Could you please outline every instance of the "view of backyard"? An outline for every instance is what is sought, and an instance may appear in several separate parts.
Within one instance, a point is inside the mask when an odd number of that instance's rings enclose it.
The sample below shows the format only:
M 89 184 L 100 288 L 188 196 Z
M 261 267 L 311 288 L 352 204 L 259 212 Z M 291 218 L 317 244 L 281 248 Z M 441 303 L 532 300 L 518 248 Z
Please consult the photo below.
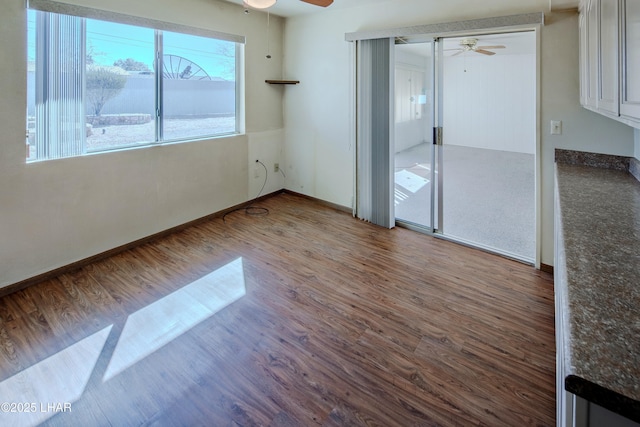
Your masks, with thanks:
M 144 124 L 128 125 L 115 125 L 100 127 L 93 127 L 90 135 L 86 137 L 87 152 L 98 151 L 130 146 L 139 143 L 147 144 L 154 139 L 155 120 Z M 165 139 L 171 139 L 171 135 L 179 135 L 181 139 L 191 137 L 199 137 L 203 135 L 214 135 L 235 132 L 235 117 L 222 117 L 187 119 L 170 119 L 164 121 L 164 127 Z
M 155 140 L 155 121 L 150 121 L 142 124 L 87 126 L 86 147 L 86 153 L 130 147 L 138 145 L 146 145 Z M 181 139 L 200 138 L 204 135 L 217 135 L 233 133 L 236 125 L 234 115 L 224 117 L 195 118 L 173 119 L 165 119 L 164 124 L 165 140 L 171 140 L 173 136 Z M 32 142 L 28 147 L 29 151 L 27 158 L 36 159 L 36 146 Z M 33 141 L 34 132 L 30 131 L 30 140 Z
M 197 139 L 233 133 L 237 130 L 236 113 L 236 42 L 198 35 L 162 31 L 161 46 L 156 46 L 153 29 L 90 19 L 83 21 L 77 17 L 30 10 L 28 15 L 27 120 L 27 160 L 43 160 L 156 143 Z M 161 131 L 156 133 L 157 119 L 161 124 Z

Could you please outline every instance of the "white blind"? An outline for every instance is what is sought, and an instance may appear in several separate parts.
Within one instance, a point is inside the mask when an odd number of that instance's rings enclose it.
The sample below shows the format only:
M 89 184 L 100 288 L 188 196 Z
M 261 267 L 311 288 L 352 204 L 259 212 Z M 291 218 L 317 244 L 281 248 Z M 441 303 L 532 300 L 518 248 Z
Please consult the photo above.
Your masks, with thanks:
M 395 216 L 393 200 L 393 154 L 392 122 L 394 117 L 391 98 L 393 77 L 392 56 L 394 39 L 375 39 L 358 41 L 357 106 L 357 174 L 356 213 L 357 217 L 384 227 L 391 228 L 395 225 Z
M 39 12 L 37 18 L 36 51 L 39 59 L 36 63 L 36 131 L 35 136 L 37 159 L 52 159 L 83 154 L 85 150 L 86 131 L 85 126 L 85 112 L 83 98 L 83 93 L 85 70 L 84 62 L 85 40 L 85 19 L 75 17 Z

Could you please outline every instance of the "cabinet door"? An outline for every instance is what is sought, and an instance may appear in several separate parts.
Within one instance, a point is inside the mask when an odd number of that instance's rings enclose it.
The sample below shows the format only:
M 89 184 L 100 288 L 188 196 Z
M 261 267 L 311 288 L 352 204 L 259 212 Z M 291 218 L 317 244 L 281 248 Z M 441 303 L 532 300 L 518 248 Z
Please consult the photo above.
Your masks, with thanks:
M 589 84 L 588 77 L 588 72 L 587 39 L 588 37 L 586 20 L 587 21 L 586 13 L 581 12 L 579 16 L 579 71 L 580 93 L 580 105 L 585 106 L 587 102 L 588 84 Z
M 634 0 L 622 0 L 622 81 L 620 107 L 620 111 L 621 115 L 634 119 L 640 120 L 640 1 Z
M 619 0 L 598 0 L 598 32 L 599 36 L 598 55 L 598 86 L 597 109 L 603 113 L 618 116 L 619 110 Z
M 590 0 L 587 2 L 586 13 L 586 62 L 587 66 L 586 73 L 586 79 L 587 83 L 585 104 L 589 107 L 597 108 L 598 88 L 598 50 L 599 46 L 598 35 L 598 0 Z

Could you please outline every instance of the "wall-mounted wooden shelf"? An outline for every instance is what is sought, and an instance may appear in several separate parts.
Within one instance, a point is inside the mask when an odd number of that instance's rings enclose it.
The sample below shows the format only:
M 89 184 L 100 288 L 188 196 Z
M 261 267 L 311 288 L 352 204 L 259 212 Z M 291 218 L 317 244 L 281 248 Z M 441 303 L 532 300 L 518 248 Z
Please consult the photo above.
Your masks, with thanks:
M 266 83 L 271 84 L 289 85 L 293 85 L 298 84 L 301 82 L 297 80 L 265 80 Z

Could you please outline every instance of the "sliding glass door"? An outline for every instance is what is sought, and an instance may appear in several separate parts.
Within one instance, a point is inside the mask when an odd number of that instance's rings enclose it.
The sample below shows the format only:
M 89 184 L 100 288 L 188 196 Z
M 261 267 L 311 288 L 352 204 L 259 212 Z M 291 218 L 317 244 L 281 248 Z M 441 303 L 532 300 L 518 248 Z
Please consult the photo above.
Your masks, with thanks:
M 535 161 L 536 139 L 536 47 L 535 32 L 525 32 L 492 34 L 442 39 L 441 78 L 439 82 L 442 102 L 443 137 L 439 155 L 440 179 L 440 224 L 438 231 L 449 238 L 526 261 L 533 262 L 535 258 Z
M 535 33 L 531 31 L 415 41 L 409 38 L 397 38 L 394 47 L 393 145 L 394 167 L 394 204 L 397 223 L 417 230 L 436 233 L 447 238 L 530 262 L 535 261 L 535 177 L 536 119 Z
M 436 171 L 434 166 L 435 150 L 433 143 L 433 134 L 435 111 L 434 84 L 434 64 L 435 50 L 433 40 L 425 41 L 414 41 L 403 37 L 396 40 L 394 55 L 395 68 L 394 121 L 394 200 L 396 220 L 405 225 L 431 232 L 436 226 L 434 219 L 434 188 L 433 184 L 436 179 Z
M 466 244 L 535 264 L 539 262 L 538 228 L 540 171 L 539 151 L 538 80 L 537 31 L 543 20 L 540 13 L 479 20 L 475 29 L 457 23 L 408 27 L 400 29 L 347 34 L 345 39 L 357 42 L 355 51 L 356 160 L 354 216 L 388 228 L 398 225 Z M 501 32 L 506 28 L 514 28 L 514 32 Z M 490 27 L 500 29 L 492 35 Z

